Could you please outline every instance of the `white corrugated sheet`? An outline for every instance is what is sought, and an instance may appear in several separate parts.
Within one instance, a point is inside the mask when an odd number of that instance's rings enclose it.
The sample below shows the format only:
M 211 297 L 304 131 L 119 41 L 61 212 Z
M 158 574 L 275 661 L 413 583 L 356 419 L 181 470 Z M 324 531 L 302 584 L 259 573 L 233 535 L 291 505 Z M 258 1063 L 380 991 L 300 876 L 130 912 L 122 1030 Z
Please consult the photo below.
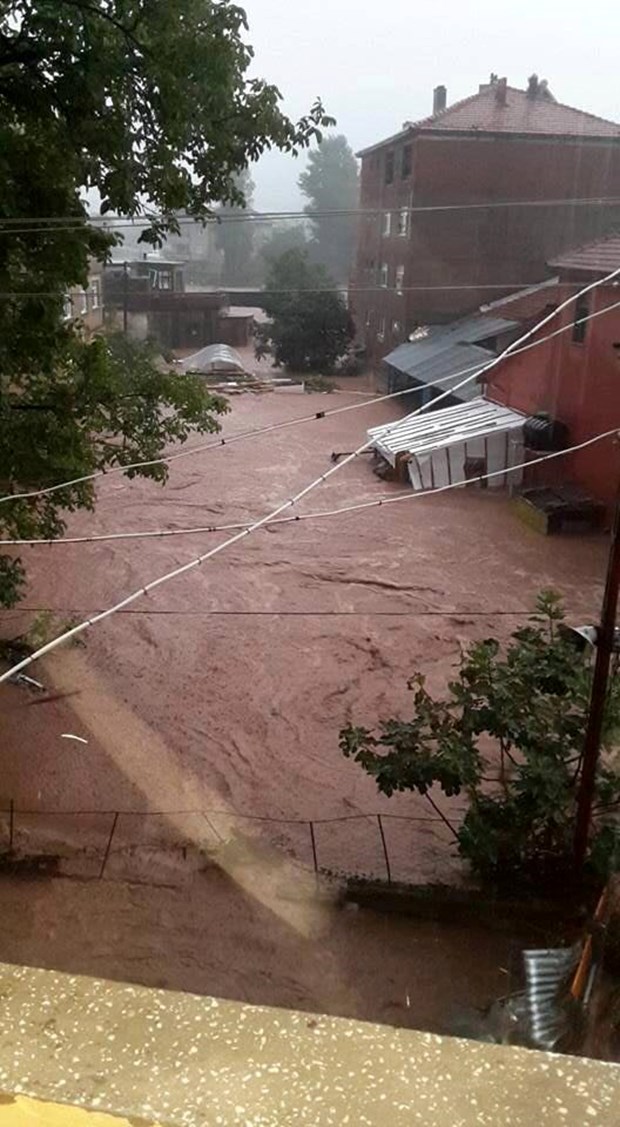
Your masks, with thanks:
M 397 454 L 405 453 L 409 455 L 409 473 L 414 489 L 431 488 L 464 480 L 467 472 L 466 462 L 473 460 L 484 460 L 485 472 L 495 472 L 515 463 L 514 455 L 516 448 L 521 446 L 521 429 L 525 421 L 525 416 L 508 408 L 493 403 L 483 398 L 478 398 L 470 402 L 449 408 L 418 414 L 414 412 L 399 422 L 369 429 L 368 434 L 374 448 L 394 467 Z M 488 484 L 503 485 L 503 478 L 498 478 Z

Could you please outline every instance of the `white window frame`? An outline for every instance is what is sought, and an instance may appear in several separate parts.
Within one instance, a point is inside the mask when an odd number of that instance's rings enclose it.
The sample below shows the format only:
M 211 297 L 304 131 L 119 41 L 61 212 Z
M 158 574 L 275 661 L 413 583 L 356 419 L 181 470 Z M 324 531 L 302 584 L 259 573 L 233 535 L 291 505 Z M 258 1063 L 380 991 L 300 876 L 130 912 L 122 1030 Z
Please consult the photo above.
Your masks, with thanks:
M 395 276 L 395 290 L 398 295 L 402 295 L 404 291 L 404 282 L 405 268 L 404 264 L 400 264 L 396 267 Z
M 379 270 L 379 284 L 381 288 L 387 288 L 389 283 L 389 263 L 381 263 Z
M 398 237 L 408 237 L 409 233 L 409 224 L 410 214 L 408 208 L 400 208 L 398 215 Z
M 89 311 L 88 292 L 85 288 L 80 291 L 80 315 L 87 315 Z
M 71 293 L 65 293 L 63 300 L 63 320 L 68 321 L 72 319 L 73 315 L 73 299 Z
M 99 309 L 101 305 L 101 283 L 99 278 L 92 278 L 90 288 L 91 296 L 91 309 L 94 311 Z
M 392 215 L 391 211 L 383 212 L 382 219 L 382 237 L 391 237 L 392 219 Z

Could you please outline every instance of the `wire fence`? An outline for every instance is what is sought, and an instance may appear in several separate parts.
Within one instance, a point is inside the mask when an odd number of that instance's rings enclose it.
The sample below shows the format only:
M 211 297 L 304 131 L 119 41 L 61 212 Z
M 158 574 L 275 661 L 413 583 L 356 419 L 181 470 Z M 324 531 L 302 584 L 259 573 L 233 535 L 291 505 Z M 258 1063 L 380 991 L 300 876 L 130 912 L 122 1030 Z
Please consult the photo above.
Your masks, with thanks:
M 78 876 L 84 879 L 138 879 L 151 884 L 171 881 L 179 884 L 215 861 L 223 849 L 232 847 L 236 860 L 247 865 L 268 865 L 287 861 L 315 874 L 369 878 L 390 883 L 435 881 L 454 867 L 454 814 L 459 821 L 463 811 L 451 811 L 450 821 L 442 814 L 416 815 L 385 813 L 354 814 L 312 819 L 284 818 L 245 814 L 211 808 L 159 811 L 85 810 L 46 810 L 22 808 L 12 800 L 0 814 L 0 845 L 6 866 L 32 862 L 66 876 Z

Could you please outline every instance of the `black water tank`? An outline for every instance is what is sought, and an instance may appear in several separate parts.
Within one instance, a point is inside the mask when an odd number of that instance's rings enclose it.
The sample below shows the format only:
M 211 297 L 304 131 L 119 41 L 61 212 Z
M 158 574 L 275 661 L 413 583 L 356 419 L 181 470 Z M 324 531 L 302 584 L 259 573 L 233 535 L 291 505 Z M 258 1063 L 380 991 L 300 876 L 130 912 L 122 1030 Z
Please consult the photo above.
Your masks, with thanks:
M 568 443 L 568 427 L 558 420 L 552 418 L 547 414 L 542 412 L 527 418 L 523 428 L 523 437 L 526 448 L 537 451 L 550 452 L 564 449 Z

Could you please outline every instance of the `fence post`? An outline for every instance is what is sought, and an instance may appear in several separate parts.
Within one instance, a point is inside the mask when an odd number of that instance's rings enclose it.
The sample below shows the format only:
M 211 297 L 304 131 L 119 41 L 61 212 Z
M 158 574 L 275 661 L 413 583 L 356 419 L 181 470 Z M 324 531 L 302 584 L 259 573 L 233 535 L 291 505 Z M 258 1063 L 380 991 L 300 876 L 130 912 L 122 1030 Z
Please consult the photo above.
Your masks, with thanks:
M 386 868 L 388 885 L 392 883 L 391 871 L 387 846 L 382 822 L 382 818 L 380 814 L 377 814 L 377 820 L 382 843 Z
M 313 821 L 309 821 L 308 824 L 310 832 L 311 841 L 313 858 L 314 870 L 318 877 L 318 863 L 316 843 L 314 825 Z
M 11 797 L 10 803 L 9 818 L 9 850 L 12 851 L 13 849 L 14 833 L 14 801 Z
M 108 840 L 100 871 L 99 875 L 99 879 L 102 879 L 109 855 L 112 842 L 119 816 L 119 812 L 115 812 Z

